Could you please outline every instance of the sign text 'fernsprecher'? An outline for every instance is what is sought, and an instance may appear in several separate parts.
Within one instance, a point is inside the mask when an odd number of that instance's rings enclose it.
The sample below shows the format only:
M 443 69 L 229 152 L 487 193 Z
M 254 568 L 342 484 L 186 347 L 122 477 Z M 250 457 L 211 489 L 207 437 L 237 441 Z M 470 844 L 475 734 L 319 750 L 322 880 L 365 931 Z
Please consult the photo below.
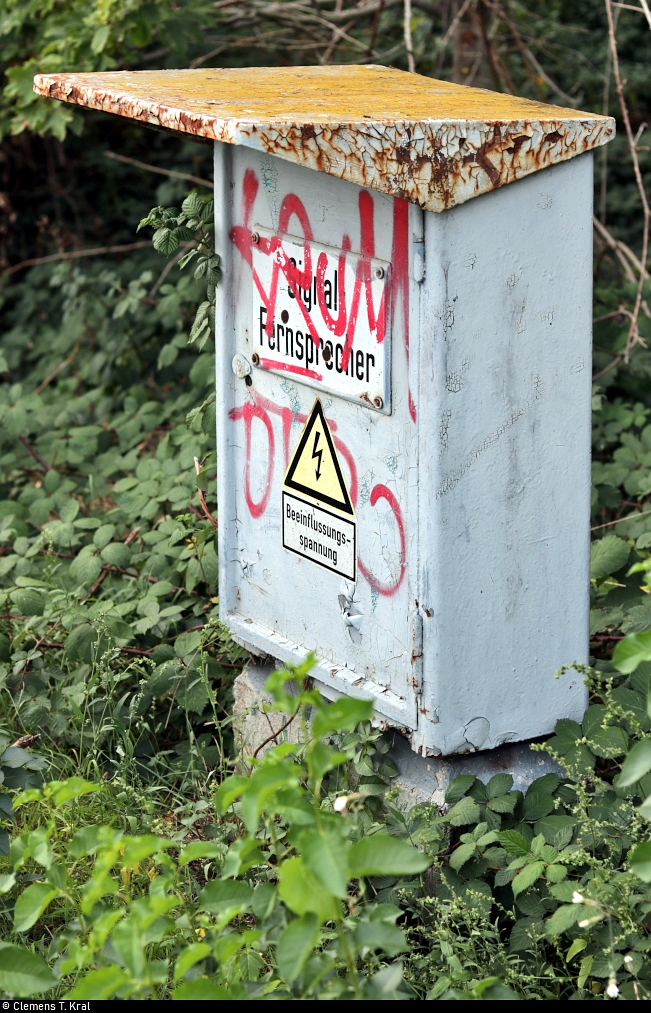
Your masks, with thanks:
M 284 480 L 282 492 L 282 525 L 283 547 L 354 582 L 356 578 L 356 520 L 353 505 L 345 483 L 333 439 L 319 399 L 316 399 L 291 460 Z
M 289 374 L 310 385 L 385 412 L 390 411 L 390 267 L 386 262 L 336 249 L 258 229 L 253 246 L 253 337 L 254 363 L 258 367 L 285 375 Z

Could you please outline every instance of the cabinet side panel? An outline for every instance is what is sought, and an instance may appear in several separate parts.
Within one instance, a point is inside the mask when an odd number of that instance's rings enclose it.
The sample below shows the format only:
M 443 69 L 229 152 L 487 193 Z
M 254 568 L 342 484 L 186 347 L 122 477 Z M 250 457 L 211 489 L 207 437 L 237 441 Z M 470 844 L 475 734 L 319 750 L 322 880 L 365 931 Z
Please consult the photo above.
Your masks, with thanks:
M 422 569 L 424 640 L 424 682 L 419 739 L 424 749 L 445 753 L 488 748 L 550 732 L 559 717 L 581 718 L 586 702 L 586 688 L 574 670 L 555 679 L 559 667 L 588 660 L 590 483 L 592 228 L 592 155 L 588 153 L 440 215 L 426 214 L 427 281 L 421 327 L 421 402 L 420 449 Z

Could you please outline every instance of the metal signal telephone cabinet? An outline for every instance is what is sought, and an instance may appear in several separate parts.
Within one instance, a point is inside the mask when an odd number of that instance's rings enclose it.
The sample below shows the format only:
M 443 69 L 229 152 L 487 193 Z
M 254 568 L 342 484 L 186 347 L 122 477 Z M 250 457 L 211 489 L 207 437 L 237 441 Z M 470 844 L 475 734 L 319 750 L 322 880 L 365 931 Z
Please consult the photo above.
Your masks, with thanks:
M 587 661 L 591 388 L 592 151 L 615 136 L 612 119 L 376 67 L 332 67 L 38 75 L 35 87 L 42 94 L 215 141 L 215 236 L 224 276 L 217 293 L 216 347 L 220 608 L 232 635 L 252 652 L 295 663 L 316 652 L 315 682 L 325 697 L 347 694 L 373 698 L 378 719 L 408 735 L 414 749 L 429 756 L 484 749 L 549 733 L 558 717 L 582 717 L 587 691 L 575 671 L 555 679 L 559 667 Z

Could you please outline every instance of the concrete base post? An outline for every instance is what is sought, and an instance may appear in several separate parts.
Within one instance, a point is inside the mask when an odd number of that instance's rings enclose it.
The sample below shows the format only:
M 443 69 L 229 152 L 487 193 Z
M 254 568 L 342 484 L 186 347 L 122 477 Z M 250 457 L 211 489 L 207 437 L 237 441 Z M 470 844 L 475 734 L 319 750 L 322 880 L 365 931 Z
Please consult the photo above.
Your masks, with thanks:
M 485 783 L 496 773 L 511 773 L 514 779 L 513 788 L 524 792 L 532 781 L 549 772 L 564 774 L 561 768 L 546 754 L 532 751 L 528 742 L 510 744 L 492 750 L 445 757 L 423 757 L 413 751 L 407 739 L 393 730 L 391 756 L 399 772 L 392 785 L 400 789 L 398 803 L 401 808 L 409 808 L 418 803 L 427 802 L 438 806 L 443 805 L 448 786 L 457 776 L 473 774 Z M 240 750 L 249 756 L 255 754 L 259 757 L 268 749 L 281 742 L 297 742 L 301 740 L 299 718 L 287 724 L 287 716 L 279 712 L 263 710 L 263 704 L 272 704 L 272 697 L 264 691 L 264 684 L 274 666 L 267 664 L 250 665 L 236 678 L 234 686 L 235 707 L 234 712 L 234 726 L 236 742 Z

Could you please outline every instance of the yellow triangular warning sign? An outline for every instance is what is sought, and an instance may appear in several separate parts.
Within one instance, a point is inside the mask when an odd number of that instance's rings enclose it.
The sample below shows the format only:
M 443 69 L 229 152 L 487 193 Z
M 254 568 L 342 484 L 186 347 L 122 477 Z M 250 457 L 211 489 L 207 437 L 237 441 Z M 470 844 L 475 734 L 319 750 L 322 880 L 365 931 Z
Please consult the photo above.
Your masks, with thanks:
M 283 483 L 284 487 L 307 496 L 316 501 L 327 505 L 354 517 L 354 508 L 343 475 L 331 432 L 325 418 L 320 400 L 317 398 L 308 417 L 297 446 L 293 454 Z

